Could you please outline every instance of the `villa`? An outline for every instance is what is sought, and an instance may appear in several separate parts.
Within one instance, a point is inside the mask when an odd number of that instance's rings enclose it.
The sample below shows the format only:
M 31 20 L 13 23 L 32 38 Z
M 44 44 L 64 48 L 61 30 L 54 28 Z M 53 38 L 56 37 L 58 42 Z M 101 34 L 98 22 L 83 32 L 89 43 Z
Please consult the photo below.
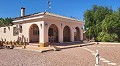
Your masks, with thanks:
M 0 27 L 0 38 L 2 39 L 6 39 L 8 41 L 21 41 L 26 42 L 26 41 L 30 43 L 38 43 L 43 45 L 46 46 L 49 44 L 47 43 L 56 43 L 71 42 L 82 41 L 83 39 L 83 31 L 82 27 L 84 26 L 84 22 L 81 21 L 76 19 L 63 16 L 62 16 L 48 12 L 44 12 L 31 14 L 29 15 L 25 15 L 25 8 L 22 7 L 21 10 L 21 16 L 19 17 L 13 18 L 13 24 L 15 25 L 3 27 Z

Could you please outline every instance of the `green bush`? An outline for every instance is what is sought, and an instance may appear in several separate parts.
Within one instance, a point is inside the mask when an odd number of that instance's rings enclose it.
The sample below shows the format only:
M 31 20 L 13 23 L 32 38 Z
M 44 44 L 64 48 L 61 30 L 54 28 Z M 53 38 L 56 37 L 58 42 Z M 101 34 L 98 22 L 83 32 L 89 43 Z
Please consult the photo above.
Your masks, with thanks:
M 114 33 L 113 34 L 109 34 L 105 32 L 100 32 L 97 38 L 97 41 L 108 42 L 112 42 L 117 41 L 118 37 L 118 35 Z

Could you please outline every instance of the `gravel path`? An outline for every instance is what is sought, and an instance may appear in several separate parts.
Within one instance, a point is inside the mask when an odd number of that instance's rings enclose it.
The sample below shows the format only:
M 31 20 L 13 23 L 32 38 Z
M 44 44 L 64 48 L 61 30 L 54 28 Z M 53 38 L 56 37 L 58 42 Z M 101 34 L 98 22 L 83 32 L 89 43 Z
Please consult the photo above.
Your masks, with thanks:
M 108 65 L 109 63 L 116 63 L 116 65 L 115 66 L 120 66 L 120 45 L 119 44 L 101 44 L 101 45 L 100 44 L 99 45 L 91 45 L 91 46 L 86 46 L 86 47 L 83 47 L 89 49 L 89 50 L 96 52 L 97 49 L 99 51 L 99 53 L 102 58 L 106 59 L 106 60 L 111 61 L 107 63 L 107 66 L 114 66 L 114 65 Z M 103 62 L 102 60 L 101 62 Z M 106 62 L 104 62 L 105 64 Z M 103 63 L 102 63 L 103 64 Z M 106 66 L 106 65 L 105 66 Z
M 14 50 L 16 49 L 12 50 L 2 49 L 0 51 L 0 66 L 94 66 L 95 63 L 94 56 L 93 57 L 90 53 L 83 49 L 79 47 L 76 48 L 66 49 L 59 51 L 51 51 L 43 53 L 35 52 L 31 51 L 19 50 Z
M 12 50 L 4 49 L 0 49 L 0 66 L 95 66 L 95 56 L 91 54 L 92 53 L 84 48 L 86 48 L 95 52 L 96 48 L 97 50 L 98 48 L 100 55 L 101 56 L 106 59 L 112 62 L 118 63 L 116 64 L 119 65 L 120 61 L 120 45 L 96 45 L 98 46 L 94 45 L 90 45 L 92 46 L 78 47 L 74 48 L 64 49 L 60 51 L 51 51 L 42 53 L 33 51 L 21 50 L 14 49 Z M 100 66 L 113 66 L 111 65 L 107 65 L 109 64 L 102 61 L 100 61 Z

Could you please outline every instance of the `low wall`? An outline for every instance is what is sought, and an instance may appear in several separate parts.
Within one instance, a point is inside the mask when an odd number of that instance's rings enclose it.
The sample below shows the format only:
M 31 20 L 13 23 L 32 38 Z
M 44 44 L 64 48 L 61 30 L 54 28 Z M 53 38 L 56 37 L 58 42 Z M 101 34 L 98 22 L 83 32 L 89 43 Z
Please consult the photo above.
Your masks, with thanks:
M 100 44 L 120 44 L 120 43 L 114 42 L 97 42 Z M 96 43 L 96 42 L 95 41 L 95 43 Z

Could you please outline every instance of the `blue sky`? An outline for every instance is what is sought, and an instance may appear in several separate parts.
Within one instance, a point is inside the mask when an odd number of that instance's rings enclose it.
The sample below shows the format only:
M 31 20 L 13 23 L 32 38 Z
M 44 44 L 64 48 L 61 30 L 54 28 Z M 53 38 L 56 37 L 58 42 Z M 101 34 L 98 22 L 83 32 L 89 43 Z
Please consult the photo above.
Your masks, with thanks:
M 92 8 L 92 5 L 96 5 L 107 6 L 112 6 L 112 7 L 115 11 L 119 6 L 120 8 L 120 0 L 50 0 L 52 4 L 51 7 L 52 7 L 50 11 L 53 13 L 65 16 L 69 16 L 68 17 L 72 16 L 81 20 L 83 20 L 83 15 L 86 10 Z M 26 8 L 26 12 L 27 16 L 29 14 L 40 12 L 45 12 L 43 11 L 47 10 L 47 1 L 49 0 L 0 0 L 0 17 L 6 18 L 4 17 L 10 17 L 12 18 L 20 16 L 20 9 L 21 7 L 25 7 Z

